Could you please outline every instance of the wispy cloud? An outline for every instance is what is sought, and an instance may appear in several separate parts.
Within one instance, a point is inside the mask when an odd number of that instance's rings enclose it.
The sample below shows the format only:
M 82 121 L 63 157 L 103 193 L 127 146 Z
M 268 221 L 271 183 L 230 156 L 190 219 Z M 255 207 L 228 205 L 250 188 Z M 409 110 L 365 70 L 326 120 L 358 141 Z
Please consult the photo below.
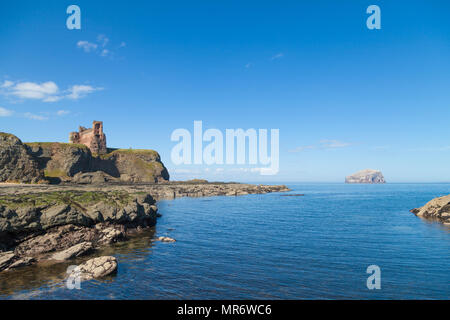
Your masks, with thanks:
M 56 112 L 57 116 L 64 116 L 70 114 L 70 111 L 66 110 L 59 110 Z
M 280 52 L 280 53 L 277 54 L 271 57 L 272 62 L 273 60 L 280 59 L 284 57 L 284 54 Z
M 56 83 L 52 81 L 42 82 L 43 83 L 31 82 L 17 82 L 9 81 L 5 84 L 6 80 L 0 87 L 0 94 L 7 96 L 12 96 L 22 100 L 29 99 L 36 100 L 40 100 L 44 102 L 54 102 L 59 101 L 62 99 L 69 99 L 76 100 L 96 91 L 102 90 L 102 88 L 93 87 L 88 85 L 74 85 L 65 90 L 61 91 Z
M 81 40 L 77 42 L 77 47 L 81 49 L 87 53 L 94 53 L 102 57 L 108 57 L 112 58 L 115 50 L 111 49 L 110 40 L 107 36 L 103 34 L 99 34 L 95 41 L 91 42 L 86 40 Z M 126 43 L 122 41 L 119 45 L 114 47 L 116 49 L 124 48 L 126 45 Z
M 77 47 L 82 49 L 87 53 L 94 51 L 98 48 L 98 46 L 97 44 L 86 41 L 78 41 L 77 43 Z
M 91 86 L 87 85 L 75 85 L 68 89 L 69 93 L 70 92 L 67 96 L 67 98 L 75 100 L 82 98 L 91 93 L 96 91 L 103 90 L 103 88 L 95 88 Z
M 12 81 L 6 80 L 1 84 L 3 85 L 0 85 L 0 88 L 7 88 L 13 85 L 14 83 Z
M 291 150 L 288 152 L 295 153 L 301 152 L 315 149 L 320 150 L 329 150 L 343 148 L 353 145 L 352 143 L 331 139 L 322 139 L 324 140 L 320 140 L 318 144 L 314 145 L 300 146 L 295 148 Z
M 0 107 L 0 117 L 8 117 L 13 115 L 13 111 L 11 110 L 6 109 L 2 107 Z
M 328 149 L 342 148 L 347 147 L 351 145 L 351 143 L 339 141 L 340 140 L 330 140 L 324 139 L 326 140 L 321 140 L 320 143 L 323 148 Z
M 33 113 L 28 112 L 24 114 L 25 117 L 32 120 L 37 120 L 41 121 L 48 120 L 48 117 L 41 115 L 31 114 Z

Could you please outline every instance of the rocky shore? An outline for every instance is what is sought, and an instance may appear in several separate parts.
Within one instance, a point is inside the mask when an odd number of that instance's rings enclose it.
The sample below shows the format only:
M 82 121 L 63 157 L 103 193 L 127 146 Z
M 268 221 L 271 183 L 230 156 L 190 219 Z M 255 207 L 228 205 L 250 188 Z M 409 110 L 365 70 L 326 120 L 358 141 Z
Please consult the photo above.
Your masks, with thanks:
M 413 213 L 418 217 L 430 220 L 437 221 L 446 225 L 450 226 L 450 195 L 436 198 L 427 203 L 423 207 L 410 210 Z
M 127 239 L 141 230 L 154 226 L 158 217 L 156 200 L 171 199 L 183 197 L 233 196 L 290 191 L 286 186 L 274 186 L 231 183 L 205 183 L 174 182 L 162 184 L 118 184 L 110 183 L 91 185 L 69 184 L 51 185 L 29 184 L 0 184 L 0 272 L 41 262 L 56 263 L 89 254 L 103 246 Z M 157 238 L 154 241 L 175 242 L 175 239 Z M 85 274 L 87 266 L 97 266 L 94 262 L 83 268 Z

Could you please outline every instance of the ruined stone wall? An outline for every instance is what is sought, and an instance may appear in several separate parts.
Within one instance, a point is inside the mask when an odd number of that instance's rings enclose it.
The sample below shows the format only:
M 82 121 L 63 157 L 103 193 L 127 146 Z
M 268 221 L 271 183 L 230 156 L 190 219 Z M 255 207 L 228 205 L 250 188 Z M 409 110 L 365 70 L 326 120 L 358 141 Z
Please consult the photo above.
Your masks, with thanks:
M 79 132 L 74 132 L 70 133 L 69 140 L 72 143 L 81 144 L 85 145 L 90 149 L 92 153 L 99 154 L 103 154 L 107 153 L 106 137 L 103 131 L 103 123 L 100 121 L 93 121 L 93 127 L 88 129 L 80 126 L 79 128 Z

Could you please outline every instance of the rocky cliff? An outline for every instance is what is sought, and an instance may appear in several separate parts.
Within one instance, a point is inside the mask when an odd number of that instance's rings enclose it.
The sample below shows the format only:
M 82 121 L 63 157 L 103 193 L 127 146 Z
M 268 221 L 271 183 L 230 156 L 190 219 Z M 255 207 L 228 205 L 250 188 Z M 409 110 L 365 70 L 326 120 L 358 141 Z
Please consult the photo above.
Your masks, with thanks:
M 0 182 L 11 182 L 32 183 L 36 183 L 44 179 L 43 173 L 39 168 L 37 161 L 29 154 L 25 145 L 16 136 L 9 134 L 0 132 Z
M 436 198 L 432 200 L 420 208 L 413 209 L 410 211 L 416 215 L 416 216 L 427 219 L 438 221 L 447 225 L 450 225 L 450 195 L 447 196 Z
M 354 183 L 359 184 L 381 184 L 385 183 L 385 180 L 381 171 L 369 169 L 365 169 L 367 170 L 362 170 L 351 175 L 346 177 L 345 179 L 345 183 L 350 183 L 350 184 Z
M 127 234 L 139 228 L 149 227 L 156 225 L 157 211 L 154 200 L 148 193 L 132 193 L 121 191 L 102 192 L 78 191 L 73 190 L 15 195 L 5 195 L 0 197 L 0 271 L 31 264 L 37 261 L 50 260 L 66 260 L 91 251 L 102 245 L 113 243 L 125 239 Z
M 46 182 L 57 183 L 62 182 L 85 183 L 95 183 L 112 181 L 125 182 L 144 182 L 151 183 L 169 181 L 169 174 L 156 151 L 150 150 L 118 149 L 108 149 L 109 153 L 102 155 L 93 155 L 88 147 L 79 144 L 63 143 L 23 143 L 13 135 L 5 133 L 0 133 L 0 182 Z

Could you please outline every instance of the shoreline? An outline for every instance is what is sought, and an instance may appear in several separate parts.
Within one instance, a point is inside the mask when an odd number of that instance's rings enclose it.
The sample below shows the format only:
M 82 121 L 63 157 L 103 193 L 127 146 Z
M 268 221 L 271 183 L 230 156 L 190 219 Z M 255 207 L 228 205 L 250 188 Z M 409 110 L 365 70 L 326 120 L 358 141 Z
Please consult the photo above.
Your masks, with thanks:
M 187 197 L 236 196 L 291 191 L 284 185 L 257 185 L 233 183 L 196 183 L 176 183 L 153 184 L 144 183 L 140 184 L 65 184 L 55 185 L 33 184 L 0 184 L 0 272 L 45 262 L 66 261 L 89 254 L 109 245 L 129 240 L 131 235 L 136 235 L 141 231 L 155 226 L 159 216 L 156 201 Z M 155 239 L 155 241 L 175 241 L 175 239 Z

